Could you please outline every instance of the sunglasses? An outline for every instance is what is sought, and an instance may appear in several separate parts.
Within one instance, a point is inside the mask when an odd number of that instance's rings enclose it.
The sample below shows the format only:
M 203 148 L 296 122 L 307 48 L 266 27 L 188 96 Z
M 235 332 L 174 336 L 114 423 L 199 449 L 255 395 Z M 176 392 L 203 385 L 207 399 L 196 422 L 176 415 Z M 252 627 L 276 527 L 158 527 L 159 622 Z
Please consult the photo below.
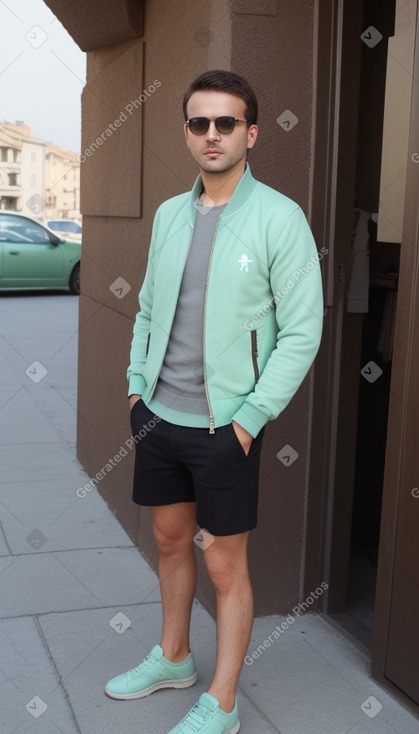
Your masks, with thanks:
M 213 120 L 217 131 L 222 134 L 231 134 L 235 127 L 236 122 L 247 122 L 247 120 L 243 120 L 232 116 L 220 116 Z M 206 117 L 192 117 L 184 123 L 188 126 L 190 131 L 195 135 L 202 135 L 206 134 L 209 128 L 211 120 Z

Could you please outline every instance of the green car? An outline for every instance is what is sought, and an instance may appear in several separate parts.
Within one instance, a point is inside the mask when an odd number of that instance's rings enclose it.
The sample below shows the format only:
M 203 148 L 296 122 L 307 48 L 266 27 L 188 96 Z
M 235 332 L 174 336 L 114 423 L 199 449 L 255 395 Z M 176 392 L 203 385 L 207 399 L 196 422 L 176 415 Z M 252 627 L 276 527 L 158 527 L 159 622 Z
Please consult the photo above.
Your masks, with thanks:
M 31 217 L 14 212 L 0 210 L 0 288 L 48 288 L 67 287 L 75 295 L 80 295 L 80 271 L 81 243 L 66 241 Z

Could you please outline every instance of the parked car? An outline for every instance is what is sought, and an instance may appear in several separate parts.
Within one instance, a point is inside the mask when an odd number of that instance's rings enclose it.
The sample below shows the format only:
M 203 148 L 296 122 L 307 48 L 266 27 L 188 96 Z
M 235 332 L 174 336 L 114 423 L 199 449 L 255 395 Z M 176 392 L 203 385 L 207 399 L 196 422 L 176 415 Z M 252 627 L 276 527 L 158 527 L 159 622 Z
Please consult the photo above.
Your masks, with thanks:
M 45 288 L 68 287 L 72 293 L 78 295 L 80 291 L 80 270 L 81 244 L 63 239 L 48 228 L 31 217 L 14 212 L 0 210 L 0 288 Z
M 77 222 L 73 220 L 67 219 L 60 219 L 56 220 L 50 220 L 46 222 L 47 226 L 56 233 L 68 240 L 72 241 L 81 242 L 82 234 L 82 229 L 81 225 Z

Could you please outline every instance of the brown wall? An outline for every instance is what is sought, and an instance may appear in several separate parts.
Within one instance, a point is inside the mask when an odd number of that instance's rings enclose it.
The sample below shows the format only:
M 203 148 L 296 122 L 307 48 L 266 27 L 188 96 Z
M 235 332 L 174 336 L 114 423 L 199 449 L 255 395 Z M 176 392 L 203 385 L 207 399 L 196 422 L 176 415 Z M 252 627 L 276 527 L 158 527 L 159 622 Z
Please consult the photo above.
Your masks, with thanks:
M 125 374 L 128 362 L 133 322 L 138 306 L 137 296 L 144 273 L 153 215 L 160 201 L 190 188 L 197 172 L 183 141 L 181 98 L 190 80 L 208 68 L 231 69 L 246 76 L 254 87 L 260 103 L 260 138 L 249 159 L 254 175 L 298 201 L 307 213 L 310 181 L 312 128 L 313 0 L 261 0 L 257 3 L 245 0 L 169 3 L 159 0 L 145 2 L 144 37 L 132 40 L 132 25 L 127 24 L 118 44 L 88 52 L 88 77 L 83 99 L 83 152 L 140 92 L 158 79 L 162 84 L 82 165 L 82 208 L 84 219 L 79 349 L 78 457 L 90 476 L 95 476 L 130 435 Z M 309 377 L 281 418 L 267 426 L 262 458 L 259 527 L 251 534 L 250 551 L 251 572 L 255 590 L 256 614 L 287 613 L 302 599 L 310 412 L 310 381 Z M 131 502 L 132 452 L 98 483 L 99 490 L 155 569 L 157 558 L 147 510 L 141 510 Z M 200 558 L 201 569 L 198 598 L 214 612 L 214 598 Z M 300 456 L 288 469 L 275 456 L 284 444 L 290 444 Z M 288 108 L 298 119 L 298 124 L 287 133 L 276 122 L 277 117 Z M 132 289 L 118 298 L 108 287 L 118 278 L 123 278 Z M 77 42 L 73 19 L 72 34 Z

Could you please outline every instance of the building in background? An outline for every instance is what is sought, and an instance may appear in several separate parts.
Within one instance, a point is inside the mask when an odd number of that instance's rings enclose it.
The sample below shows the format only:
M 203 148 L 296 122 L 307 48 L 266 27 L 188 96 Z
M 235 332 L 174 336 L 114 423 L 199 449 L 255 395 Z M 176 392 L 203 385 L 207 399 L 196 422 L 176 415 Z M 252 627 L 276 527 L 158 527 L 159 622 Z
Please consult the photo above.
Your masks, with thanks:
M 21 185 L 22 150 L 22 143 L 11 135 L 4 124 L 0 124 L 0 209 L 6 209 L 16 211 L 20 211 L 22 198 Z
M 0 123 L 0 146 L 1 150 L 0 173 L 0 208 L 17 211 L 36 217 L 43 221 L 62 218 L 80 220 L 80 164 L 76 154 L 65 150 L 38 137 L 31 135 L 30 127 L 22 121 L 14 123 Z
M 21 151 L 19 171 L 16 178 L 17 184 L 16 196 L 13 208 L 23 213 L 42 218 L 45 199 L 45 152 L 46 142 L 40 138 L 31 135 L 30 127 L 23 122 L 17 121 L 14 123 L 1 123 L 0 128 L 19 146 Z
M 46 188 L 45 219 L 71 219 L 80 220 L 80 164 L 76 154 L 65 150 L 54 144 L 48 144 L 46 148 Z

